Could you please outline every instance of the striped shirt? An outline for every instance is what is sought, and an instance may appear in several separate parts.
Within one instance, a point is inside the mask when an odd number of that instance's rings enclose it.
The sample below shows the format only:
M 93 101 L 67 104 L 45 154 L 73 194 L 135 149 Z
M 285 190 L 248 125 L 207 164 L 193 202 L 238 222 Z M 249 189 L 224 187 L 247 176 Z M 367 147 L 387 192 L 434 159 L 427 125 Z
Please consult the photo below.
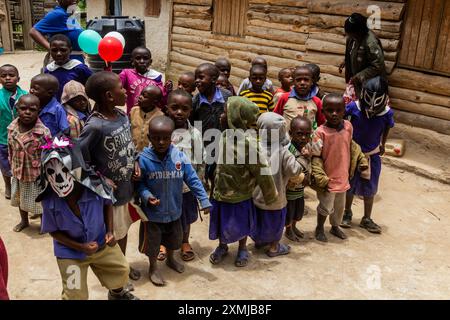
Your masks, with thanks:
M 274 107 L 273 98 L 273 94 L 267 90 L 262 91 L 264 92 L 258 93 L 251 91 L 251 89 L 248 89 L 241 92 L 240 91 L 240 96 L 246 97 L 248 99 L 254 103 L 259 107 L 259 110 L 260 114 L 270 111 L 273 111 Z

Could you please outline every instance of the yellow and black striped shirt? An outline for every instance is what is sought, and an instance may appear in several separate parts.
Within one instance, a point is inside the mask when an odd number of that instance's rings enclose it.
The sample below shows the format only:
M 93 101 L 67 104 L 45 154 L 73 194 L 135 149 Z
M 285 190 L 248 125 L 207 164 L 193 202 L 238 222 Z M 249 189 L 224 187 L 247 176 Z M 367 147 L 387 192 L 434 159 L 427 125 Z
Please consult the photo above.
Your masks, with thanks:
M 250 90 L 252 89 L 248 89 L 241 92 L 240 95 L 241 96 L 245 97 L 256 104 L 259 108 L 260 115 L 261 114 L 270 111 L 274 111 L 273 94 L 265 89 L 262 93 L 257 93 Z

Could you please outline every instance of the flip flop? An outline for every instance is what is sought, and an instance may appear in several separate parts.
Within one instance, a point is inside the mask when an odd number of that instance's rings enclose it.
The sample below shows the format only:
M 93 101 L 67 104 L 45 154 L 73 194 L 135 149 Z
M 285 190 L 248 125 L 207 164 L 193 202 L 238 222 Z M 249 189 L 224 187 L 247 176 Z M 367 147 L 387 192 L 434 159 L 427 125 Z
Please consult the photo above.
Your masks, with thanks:
M 195 255 L 190 244 L 188 243 L 183 243 L 181 249 L 181 256 L 183 261 L 190 261 L 194 259 L 195 257 Z
M 228 246 L 226 249 L 222 247 L 218 246 L 213 252 L 210 256 L 210 258 L 209 259 L 212 264 L 216 264 L 220 263 L 223 259 L 228 253 Z
M 272 252 L 269 250 L 266 251 L 267 256 L 272 257 L 280 256 L 281 255 L 285 255 L 289 253 L 290 251 L 290 247 L 291 246 L 280 243 L 279 242 L 278 247 L 276 252 Z
M 238 250 L 238 253 L 235 262 L 235 266 L 238 267 L 244 267 L 248 265 L 248 263 L 249 255 L 248 250 Z
M 166 249 L 165 247 L 161 245 L 160 248 L 159 255 L 158 253 L 157 260 L 160 261 L 164 261 L 166 259 L 167 253 Z

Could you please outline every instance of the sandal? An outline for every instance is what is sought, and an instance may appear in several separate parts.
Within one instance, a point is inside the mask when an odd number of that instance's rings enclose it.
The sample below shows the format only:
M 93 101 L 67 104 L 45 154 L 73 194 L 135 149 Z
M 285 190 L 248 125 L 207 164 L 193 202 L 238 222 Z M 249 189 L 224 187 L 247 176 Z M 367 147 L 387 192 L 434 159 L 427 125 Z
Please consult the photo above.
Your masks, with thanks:
M 228 253 L 228 247 L 224 248 L 220 246 L 218 246 L 210 256 L 210 258 L 209 259 L 212 264 L 216 264 L 220 263 L 223 259 Z
M 281 244 L 283 243 L 278 243 L 277 251 L 275 252 L 273 252 L 269 250 L 266 251 L 267 256 L 272 257 L 280 256 L 281 255 L 285 255 L 289 254 L 290 250 L 290 246 L 289 245 Z
M 166 259 L 167 253 L 166 249 L 165 247 L 161 245 L 160 248 L 159 255 L 158 253 L 157 260 L 160 261 L 164 261 Z
M 238 267 L 244 267 L 248 265 L 248 263 L 249 255 L 248 250 L 244 249 L 245 250 L 238 250 L 238 253 L 235 262 L 235 266 Z
M 190 261 L 194 259 L 195 257 L 195 255 L 190 244 L 188 243 L 183 243 L 181 249 L 181 256 L 183 261 Z

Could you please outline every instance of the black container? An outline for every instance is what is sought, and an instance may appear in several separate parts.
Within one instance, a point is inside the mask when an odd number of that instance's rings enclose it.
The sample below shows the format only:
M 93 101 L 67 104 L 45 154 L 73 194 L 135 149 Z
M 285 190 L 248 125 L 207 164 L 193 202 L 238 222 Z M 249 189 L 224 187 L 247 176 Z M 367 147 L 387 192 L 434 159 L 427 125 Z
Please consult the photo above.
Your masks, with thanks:
M 145 46 L 145 28 L 144 21 L 135 17 L 130 18 L 127 16 L 103 16 L 99 18 L 96 17 L 88 22 L 86 28 L 98 32 L 103 37 L 108 33 L 112 31 L 116 31 L 122 34 L 125 39 L 125 46 L 123 55 L 120 59 L 112 63 L 112 70 L 116 73 L 120 73 L 122 69 L 131 68 L 131 53 L 133 49 L 139 46 Z M 105 64 L 104 60 L 98 55 L 88 55 L 88 64 L 92 71 L 96 72 L 104 70 Z

